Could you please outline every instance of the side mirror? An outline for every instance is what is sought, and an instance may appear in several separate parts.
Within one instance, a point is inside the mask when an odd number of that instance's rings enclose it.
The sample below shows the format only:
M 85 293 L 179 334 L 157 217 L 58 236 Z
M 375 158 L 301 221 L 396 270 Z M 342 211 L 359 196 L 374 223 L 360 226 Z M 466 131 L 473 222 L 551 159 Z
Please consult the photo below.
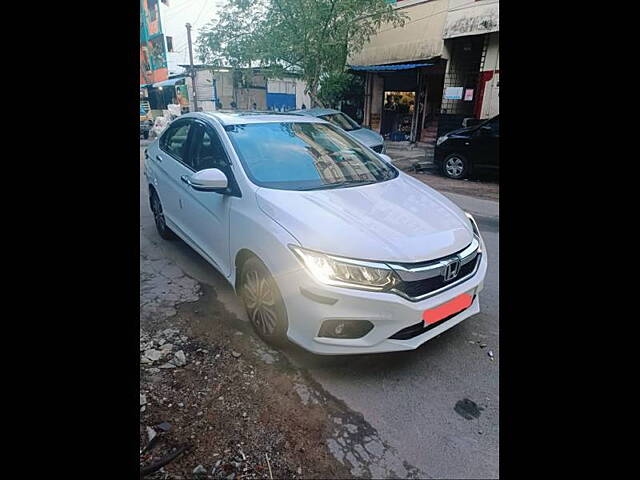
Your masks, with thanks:
M 378 156 L 383 160 L 389 163 L 392 163 L 392 158 L 387 155 L 382 153 L 378 153 Z
M 205 169 L 197 172 L 192 175 L 185 175 L 181 177 L 182 181 L 186 183 L 195 190 L 200 191 L 208 191 L 220 193 L 224 193 L 228 186 L 228 180 L 225 174 L 221 170 L 214 168 L 209 169 Z

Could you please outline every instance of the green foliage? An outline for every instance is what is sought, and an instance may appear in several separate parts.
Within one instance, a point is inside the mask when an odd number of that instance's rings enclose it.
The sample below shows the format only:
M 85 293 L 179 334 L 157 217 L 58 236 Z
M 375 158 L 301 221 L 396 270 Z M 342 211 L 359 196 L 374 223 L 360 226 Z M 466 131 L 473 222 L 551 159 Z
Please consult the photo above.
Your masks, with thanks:
M 404 24 L 406 16 L 393 9 L 385 0 L 229 0 L 217 19 L 200 30 L 196 45 L 201 61 L 213 65 L 227 65 L 235 67 L 259 66 L 268 69 L 275 75 L 287 72 L 299 72 L 307 84 L 307 90 L 314 103 L 323 104 L 317 95 L 322 76 L 343 72 L 348 56 L 361 50 L 384 23 L 399 26 Z
M 339 102 L 347 97 L 360 96 L 364 93 L 364 83 L 361 77 L 345 72 L 333 72 L 322 76 L 320 82 L 320 87 L 318 93 L 318 97 L 321 103 L 326 107 L 333 108 L 337 108 Z

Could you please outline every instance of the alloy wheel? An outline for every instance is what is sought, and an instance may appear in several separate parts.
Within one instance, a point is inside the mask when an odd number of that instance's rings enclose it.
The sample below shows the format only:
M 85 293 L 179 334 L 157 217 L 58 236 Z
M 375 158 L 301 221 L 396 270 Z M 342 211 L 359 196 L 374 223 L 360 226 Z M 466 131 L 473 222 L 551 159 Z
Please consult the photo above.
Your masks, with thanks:
M 162 211 L 162 207 L 158 198 L 156 194 L 152 195 L 151 203 L 152 211 L 154 216 L 154 220 L 158 231 L 162 233 L 166 231 L 166 222 Z
M 268 336 L 273 335 L 276 329 L 277 320 L 276 299 L 272 288 L 268 280 L 259 272 L 255 270 L 250 270 L 245 273 L 243 289 L 245 304 L 251 321 L 261 334 Z
M 461 176 L 464 170 L 464 161 L 459 157 L 454 156 L 448 159 L 445 164 L 445 170 L 448 176 L 452 177 L 457 178 Z

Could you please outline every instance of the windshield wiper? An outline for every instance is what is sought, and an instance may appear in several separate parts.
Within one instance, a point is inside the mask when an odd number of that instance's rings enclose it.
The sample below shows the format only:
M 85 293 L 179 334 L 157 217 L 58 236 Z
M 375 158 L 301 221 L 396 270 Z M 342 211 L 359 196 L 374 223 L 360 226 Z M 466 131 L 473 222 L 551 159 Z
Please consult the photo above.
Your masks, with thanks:
M 299 191 L 304 191 L 319 190 L 339 188 L 348 186 L 361 185 L 379 183 L 376 181 L 362 180 L 364 181 L 349 181 L 323 185 L 314 187 L 299 189 Z

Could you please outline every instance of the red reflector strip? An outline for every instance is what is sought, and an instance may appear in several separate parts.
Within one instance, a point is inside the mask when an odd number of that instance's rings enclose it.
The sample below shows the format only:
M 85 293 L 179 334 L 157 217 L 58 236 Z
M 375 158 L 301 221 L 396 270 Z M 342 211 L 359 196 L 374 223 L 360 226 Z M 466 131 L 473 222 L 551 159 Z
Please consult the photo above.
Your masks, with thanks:
M 424 311 L 422 316 L 425 323 L 427 325 L 434 323 L 442 319 L 459 312 L 469 307 L 473 300 L 471 295 L 465 293 L 435 308 Z

